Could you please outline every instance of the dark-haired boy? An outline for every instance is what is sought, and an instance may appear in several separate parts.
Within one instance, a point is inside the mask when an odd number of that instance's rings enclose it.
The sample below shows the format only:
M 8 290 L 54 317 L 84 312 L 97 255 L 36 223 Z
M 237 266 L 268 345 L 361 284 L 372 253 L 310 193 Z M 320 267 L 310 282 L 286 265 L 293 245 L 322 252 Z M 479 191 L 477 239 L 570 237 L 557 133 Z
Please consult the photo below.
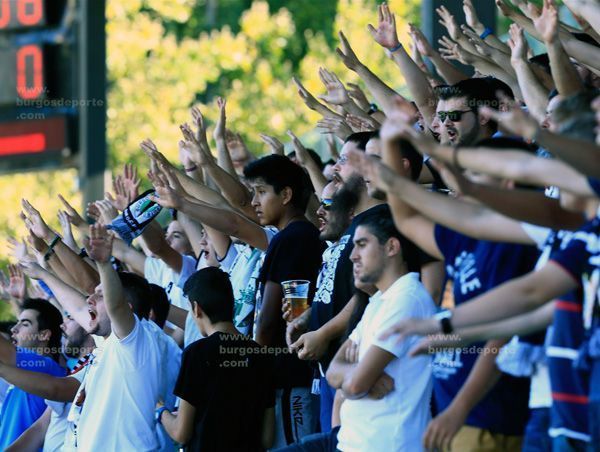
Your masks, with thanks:
M 65 376 L 65 370 L 56 363 L 51 357 L 58 355 L 61 345 L 62 330 L 61 332 L 62 317 L 59 311 L 48 301 L 41 299 L 27 299 L 24 303 L 16 325 L 11 330 L 12 343 L 0 336 L 0 361 L 7 365 L 60 377 Z M 43 398 L 36 396 L 15 386 L 9 388 L 2 407 L 0 422 L 0 450 L 4 450 L 9 445 L 42 415 L 46 407 Z
M 233 323 L 233 291 L 228 274 L 215 267 L 207 267 L 193 274 L 185 283 L 184 292 L 190 301 L 195 322 L 205 338 L 192 343 L 184 352 L 181 368 L 174 393 L 182 399 L 178 411 L 175 415 L 164 409 L 159 410 L 158 418 L 173 439 L 186 446 L 187 450 L 218 451 L 222 450 L 257 451 L 270 447 L 272 441 L 275 394 L 272 360 L 256 342 L 238 332 Z
M 308 177 L 302 169 L 285 156 L 271 155 L 251 163 L 245 168 L 244 173 L 254 192 L 252 202 L 262 226 L 273 225 L 280 231 L 272 240 L 266 252 L 258 280 L 258 285 L 254 337 L 259 344 L 277 348 L 282 353 L 277 356 L 275 372 L 278 402 L 276 408 L 276 434 L 275 443 L 277 447 L 292 443 L 315 431 L 317 420 L 313 413 L 313 399 L 310 393 L 312 372 L 308 364 L 289 354 L 285 338 L 286 324 L 281 315 L 283 292 L 281 283 L 287 280 L 300 279 L 310 281 L 309 301 L 313 296 L 325 245 L 319 240 L 319 231 L 304 215 L 311 192 Z

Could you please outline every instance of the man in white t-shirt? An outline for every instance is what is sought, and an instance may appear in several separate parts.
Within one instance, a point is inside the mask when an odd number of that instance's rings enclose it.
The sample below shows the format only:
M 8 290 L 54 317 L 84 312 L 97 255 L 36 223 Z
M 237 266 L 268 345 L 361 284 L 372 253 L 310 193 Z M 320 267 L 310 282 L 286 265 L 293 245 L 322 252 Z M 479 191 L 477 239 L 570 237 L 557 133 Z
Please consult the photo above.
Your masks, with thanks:
M 414 452 L 422 449 L 422 436 L 430 419 L 430 400 L 432 388 L 431 358 L 410 358 L 407 353 L 417 341 L 410 339 L 400 342 L 395 338 L 380 341 L 379 334 L 399 319 L 416 316 L 426 318 L 436 312 L 435 304 L 419 280 L 419 274 L 408 271 L 418 259 L 417 248 L 397 231 L 390 216 L 383 214 L 368 217 L 358 226 L 353 238 L 354 249 L 350 257 L 353 263 L 355 277 L 362 283 L 375 285 L 379 291 L 371 298 L 360 322 L 337 353 L 327 372 L 327 378 L 330 385 L 341 390 L 345 399 L 341 407 L 341 426 L 324 439 L 330 449 L 361 451 L 381 450 Z

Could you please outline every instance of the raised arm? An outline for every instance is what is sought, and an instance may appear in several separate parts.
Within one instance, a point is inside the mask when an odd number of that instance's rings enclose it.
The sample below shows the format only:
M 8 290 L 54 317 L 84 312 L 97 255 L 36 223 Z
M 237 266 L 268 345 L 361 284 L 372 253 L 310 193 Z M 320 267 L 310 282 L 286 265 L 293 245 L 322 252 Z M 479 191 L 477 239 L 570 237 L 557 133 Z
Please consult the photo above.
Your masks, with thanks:
M 567 97 L 576 94 L 585 89 L 584 85 L 570 59 L 563 47 L 559 35 L 558 9 L 552 0 L 544 0 L 544 6 L 541 15 L 533 20 L 534 25 L 545 45 L 547 49 L 552 75 L 555 81 L 557 89 L 560 95 Z
M 336 47 L 336 52 L 348 69 L 356 72 L 363 81 L 375 99 L 380 108 L 387 114 L 389 110 L 394 106 L 391 100 L 399 94 L 388 86 L 380 79 L 365 65 L 359 60 L 346 38 L 344 34 L 340 30 L 339 35 L 341 49 Z
M 291 140 L 295 153 L 297 161 L 302 167 L 306 169 L 308 173 L 316 193 L 321 193 L 328 182 L 326 178 L 321 171 L 317 164 L 297 137 L 289 129 L 287 133 Z
M 135 326 L 135 318 L 131 308 L 126 301 L 121 282 L 110 261 L 112 249 L 113 236 L 109 234 L 104 225 L 97 224 L 90 226 L 89 255 L 96 262 L 99 270 L 103 293 L 104 301 L 108 315 L 111 321 L 111 328 L 119 340 L 123 339 L 129 335 Z
M 30 278 L 43 280 L 50 289 L 58 302 L 75 320 L 81 327 L 88 331 L 91 318 L 88 305 L 85 296 L 74 288 L 68 285 L 51 273 L 44 269 L 34 262 L 23 261 L 20 264 L 24 271 Z

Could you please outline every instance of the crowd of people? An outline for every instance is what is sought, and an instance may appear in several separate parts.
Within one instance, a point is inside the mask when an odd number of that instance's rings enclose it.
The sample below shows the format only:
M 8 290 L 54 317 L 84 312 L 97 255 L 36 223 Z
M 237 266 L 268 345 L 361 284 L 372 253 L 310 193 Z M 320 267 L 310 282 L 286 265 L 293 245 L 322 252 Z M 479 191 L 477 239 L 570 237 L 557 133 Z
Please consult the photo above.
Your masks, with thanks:
M 174 451 L 420 451 L 600 451 L 600 1 L 564 0 L 580 27 L 562 24 L 554 0 L 544 0 L 543 8 L 525 0 L 495 1 L 501 13 L 512 21 L 507 44 L 479 21 L 471 0 L 464 0 L 465 24 L 460 25 L 444 6 L 436 10 L 448 32 L 436 51 L 418 28 L 410 26 L 411 45 L 399 42 L 394 14 L 385 3 L 379 6 L 377 26 L 368 25 L 374 51 L 386 52 L 403 74 L 412 101 L 400 95 L 361 61 L 342 32 L 337 55 L 365 86 L 344 83 L 325 67 L 318 71 L 327 94 L 315 96 L 294 78 L 301 101 L 323 116 L 317 126 L 326 133 L 332 160 L 325 163 L 290 131 L 288 151 L 278 138 L 262 134 L 269 156 L 253 157 L 241 136 L 227 128 L 225 100 L 218 98 L 213 153 L 201 111 L 192 108 L 192 125 L 182 124 L 178 164 L 168 161 L 149 138 L 140 144 L 148 164 L 148 190 L 142 191 L 138 169 L 129 163 L 114 180 L 113 192 L 87 206 L 86 219 L 61 195 L 60 230 L 53 230 L 33 205 L 23 199 L 21 216 L 29 232 L 28 238 L 9 238 L 14 257 L 2 284 L 3 298 L 9 300 L 18 322 L 4 325 L 0 343 L 0 451 Z M 309 282 L 306 310 L 288 291 Z M 525 33 L 545 46 L 545 53 L 532 56 Z M 452 64 L 453 59 L 473 68 L 474 76 Z

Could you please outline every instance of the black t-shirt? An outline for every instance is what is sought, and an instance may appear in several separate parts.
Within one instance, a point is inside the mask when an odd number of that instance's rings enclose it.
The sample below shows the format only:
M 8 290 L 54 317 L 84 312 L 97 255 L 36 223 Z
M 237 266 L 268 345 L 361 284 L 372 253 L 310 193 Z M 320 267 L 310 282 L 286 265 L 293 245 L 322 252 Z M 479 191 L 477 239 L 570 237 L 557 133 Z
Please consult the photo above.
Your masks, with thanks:
M 277 234 L 272 240 L 266 252 L 265 258 L 259 274 L 260 294 L 261 300 L 264 293 L 264 288 L 267 281 L 278 283 L 288 280 L 301 279 L 310 281 L 309 304 L 311 302 L 315 292 L 316 283 L 322 260 L 322 254 L 326 246 L 319 238 L 319 231 L 313 224 L 306 221 L 297 221 L 291 223 Z M 307 362 L 299 360 L 295 354 L 283 353 L 278 353 L 276 360 L 276 383 L 278 388 L 301 387 L 309 387 L 312 379 L 312 370 Z M 285 338 L 286 323 L 281 316 L 278 322 L 272 346 L 277 347 L 280 351 L 287 350 L 287 346 Z M 262 302 L 256 307 L 260 310 Z
M 187 445 L 187 450 L 196 451 L 215 451 L 230 450 L 251 452 L 263 450 L 261 443 L 263 418 L 265 410 L 275 405 L 275 389 L 273 373 L 273 357 L 266 354 L 266 350 L 248 337 L 217 332 L 208 337 L 190 344 L 184 351 L 182 358 L 182 364 L 174 392 L 179 397 L 194 406 L 196 410 L 194 432 L 191 440 Z

